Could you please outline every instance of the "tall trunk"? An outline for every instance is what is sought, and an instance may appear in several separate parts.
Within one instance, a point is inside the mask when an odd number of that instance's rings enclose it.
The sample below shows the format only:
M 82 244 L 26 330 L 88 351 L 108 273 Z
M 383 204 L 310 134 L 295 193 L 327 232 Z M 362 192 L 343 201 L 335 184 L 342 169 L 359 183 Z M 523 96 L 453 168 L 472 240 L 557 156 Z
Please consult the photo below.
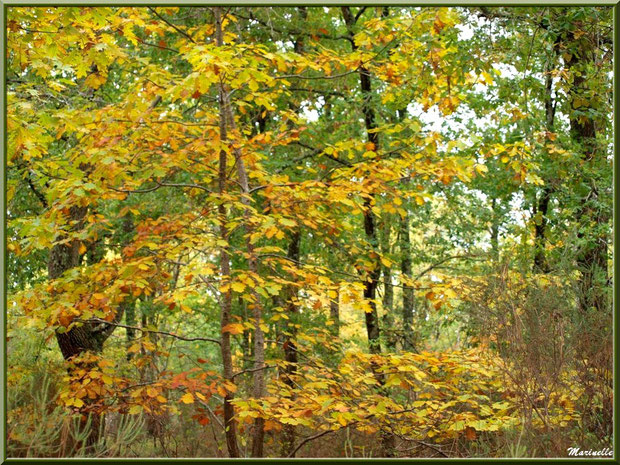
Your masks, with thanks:
M 295 386 L 294 378 L 298 370 L 298 359 L 296 343 L 297 327 L 299 323 L 299 309 L 297 303 L 297 289 L 295 285 L 290 285 L 287 291 L 288 302 L 287 307 L 287 313 L 289 317 L 287 321 L 286 335 L 283 345 L 285 356 L 286 366 L 284 373 L 283 381 L 292 390 Z M 295 425 L 285 424 L 283 430 L 282 456 L 289 457 L 295 449 Z M 300 243 L 301 235 L 298 229 L 292 235 L 287 255 L 294 263 L 300 262 Z
M 231 149 L 234 156 L 238 179 L 241 190 L 241 202 L 243 206 L 244 227 L 246 235 L 247 266 L 252 275 L 258 276 L 258 262 L 251 239 L 253 228 L 251 221 L 250 191 L 248 177 L 243 157 L 239 148 L 233 145 Z M 262 310 L 259 293 L 253 290 L 253 301 L 251 306 L 254 322 L 254 347 L 253 398 L 260 398 L 264 396 L 265 390 L 264 364 L 265 354 L 265 346 L 264 333 L 261 326 Z M 237 130 L 228 92 L 224 83 L 220 82 L 219 86 L 220 114 L 220 124 L 229 129 L 233 132 Z M 264 442 L 264 418 L 259 417 L 254 420 L 252 435 L 252 457 L 262 457 Z M 218 47 L 223 45 L 223 39 L 220 8 L 216 8 L 216 39 Z M 228 140 L 219 136 L 222 141 Z
M 365 313 L 365 320 L 370 353 L 381 354 L 379 319 L 375 299 L 381 273 L 381 264 L 378 254 L 372 253 L 375 258 L 364 285 L 363 297 L 369 302 L 371 311 Z M 376 129 L 375 113 L 371 103 L 372 89 L 370 72 L 362 65 L 359 69 L 360 86 L 363 98 L 362 109 L 368 142 L 372 143 L 375 151 L 379 151 L 379 138 Z M 376 249 L 378 244 L 375 215 L 372 210 L 375 194 L 371 193 L 364 200 L 364 230 L 366 238 L 370 245 Z M 355 19 L 349 7 L 341 7 L 344 20 L 350 36 L 353 50 L 358 49 L 353 40 Z
M 549 205 L 553 188 L 549 178 L 542 187 L 540 195 L 536 201 L 534 214 L 538 217 L 535 224 L 535 236 L 534 241 L 535 245 L 534 268 L 536 272 L 549 273 L 549 266 L 545 252 L 545 238 L 547 227 L 547 221 L 549 210 Z M 544 96 L 545 120 L 546 131 L 549 133 L 553 132 L 556 106 L 552 95 L 553 81 L 551 72 L 553 69 L 553 63 L 548 62 L 546 71 L 545 92 Z
M 294 285 L 289 285 L 286 291 L 288 300 L 287 311 L 289 318 L 286 322 L 285 336 L 283 346 L 286 364 L 283 381 L 292 390 L 295 386 L 294 378 L 298 371 L 298 356 L 296 342 L 299 322 L 299 308 L 297 302 L 297 287 Z M 283 429 L 282 450 L 282 456 L 286 457 L 294 456 L 295 447 L 296 429 L 294 425 L 286 424 Z M 295 264 L 300 262 L 301 229 L 298 229 L 293 232 L 287 253 L 288 258 Z M 303 54 L 305 50 L 304 34 L 298 34 L 294 40 L 294 49 L 296 53 Z M 301 21 L 307 20 L 308 13 L 306 7 L 302 6 L 297 8 Z M 301 109 L 298 105 L 288 104 L 292 111 L 299 113 Z M 291 120 L 288 125 L 292 124 Z
M 403 343 L 403 349 L 406 351 L 411 351 L 415 349 L 415 345 L 413 325 L 413 320 L 415 309 L 415 299 L 414 288 L 408 284 L 404 284 L 402 294 Z M 409 206 L 405 204 L 405 215 L 400 217 L 399 226 L 400 249 L 401 255 L 401 272 L 404 278 L 408 279 L 412 278 L 411 238 L 410 235 Z
M 373 252 L 374 261 L 365 281 L 363 295 L 370 306 L 370 312 L 364 312 L 370 352 L 374 354 L 381 354 L 379 322 L 375 299 L 381 273 L 381 263 L 379 254 Z M 368 142 L 373 144 L 374 149 L 377 153 L 380 148 L 375 114 L 371 99 L 372 93 L 371 74 L 365 66 L 360 66 L 358 71 L 362 96 L 362 109 Z M 375 216 L 372 209 L 376 194 L 372 192 L 364 200 L 364 230 L 366 239 L 372 248 L 376 251 L 379 245 L 378 241 Z M 389 431 L 381 430 L 381 439 L 382 455 L 386 457 L 394 457 L 395 437 Z M 357 48 L 354 41 L 354 28 L 356 20 L 349 7 L 345 6 L 341 8 L 344 21 L 347 28 L 353 49 Z M 381 386 L 385 386 L 385 376 L 374 369 L 375 377 Z M 387 11 L 383 9 L 384 16 Z
M 223 293 L 221 305 L 220 323 L 221 327 L 221 351 L 223 367 L 223 378 L 229 381 L 233 381 L 233 368 L 230 338 L 230 333 L 223 329 L 231 322 L 232 294 L 230 288 Z M 236 423 L 234 416 L 234 408 L 231 402 L 234 398 L 233 393 L 227 390 L 223 404 L 226 441 L 229 457 L 236 458 L 240 456 L 237 442 Z M 226 108 L 227 101 L 224 87 L 221 83 L 218 90 L 219 98 L 219 118 L 220 140 L 223 145 L 228 140 L 226 120 Z M 226 193 L 227 169 L 227 151 L 221 148 L 219 156 L 218 179 L 218 191 L 221 195 Z M 220 271 L 224 280 L 230 281 L 230 255 L 226 244 L 220 248 Z M 229 236 L 229 232 L 226 223 L 226 206 L 220 202 L 218 211 L 220 226 L 220 238 L 227 244 Z M 221 7 L 214 8 L 216 27 L 216 42 L 218 46 L 223 46 Z
M 146 384 L 154 382 L 158 378 L 157 356 L 158 351 L 157 347 L 159 340 L 158 334 L 150 333 L 142 331 L 153 345 L 153 349 L 147 349 L 142 345 L 141 352 L 142 360 L 147 361 L 139 368 L 140 376 L 140 383 Z M 154 295 L 149 296 L 143 296 L 140 300 L 141 328 L 147 328 L 155 325 L 156 309 L 158 304 L 154 300 Z M 151 412 L 145 412 L 146 431 L 153 439 L 155 447 L 157 439 L 161 439 L 163 432 L 163 415 Z
M 126 330 L 127 347 L 129 348 L 135 339 L 136 332 L 135 327 L 137 322 L 136 317 L 136 299 L 128 296 L 123 304 L 124 308 L 125 322 L 128 327 Z M 129 243 L 130 238 L 129 236 L 134 229 L 134 223 L 132 217 L 132 215 L 129 211 L 122 221 L 123 241 L 125 244 Z M 126 358 L 128 361 L 132 359 L 134 353 L 127 351 Z
M 87 324 L 76 326 L 65 332 L 56 331 L 56 338 L 64 359 L 69 360 L 85 352 L 100 353 L 106 340 L 116 326 L 111 325 Z M 48 267 L 48 280 L 54 280 L 58 278 L 65 272 L 75 267 L 79 266 L 81 257 L 79 250 L 80 245 L 79 241 L 75 240 L 65 244 L 58 244 L 53 246 L 49 254 Z M 90 411 L 88 416 L 90 417 L 90 431 L 83 444 L 87 450 L 91 449 L 98 440 L 102 432 L 103 420 L 102 415 L 94 411 Z M 75 206 L 70 208 L 69 219 L 73 224 L 71 228 L 75 231 L 80 229 L 88 208 Z M 75 368 L 90 369 L 90 365 L 74 364 Z M 122 314 L 122 305 L 117 312 L 115 322 Z M 90 410 L 90 402 L 87 402 L 84 408 L 85 412 Z M 83 421 L 86 425 L 87 417 L 83 416 Z
M 494 197 L 491 201 L 491 216 L 492 214 L 491 223 L 490 238 L 491 246 L 492 258 L 495 263 L 498 264 L 500 256 L 499 249 L 499 225 L 500 223 L 498 209 L 498 199 Z
M 597 228 L 595 237 L 585 243 L 577 259 L 578 267 L 582 274 L 582 283 L 580 295 L 580 307 L 584 313 L 593 307 L 598 312 L 603 312 L 608 310 L 605 294 L 597 283 L 597 276 L 601 276 L 600 283 L 607 283 L 608 277 L 607 255 L 608 237 L 601 231 L 605 228 Z M 582 149 L 582 159 L 585 164 L 593 165 L 598 162 L 597 157 L 605 156 L 597 153 L 596 142 L 596 127 L 593 118 L 589 116 L 584 116 L 584 112 L 579 116 L 570 115 L 570 127 L 571 137 Z M 591 181 L 589 190 L 583 198 L 577 214 L 577 219 L 580 224 L 587 224 L 592 221 L 597 224 L 605 224 L 609 219 L 599 214 L 593 206 L 599 198 L 599 189 L 595 183 Z M 574 75 L 571 96 L 582 94 L 586 85 L 586 81 L 583 75 L 579 73 Z M 576 67 L 580 61 L 574 54 L 567 63 L 569 68 Z
M 384 313 L 382 318 L 383 328 L 390 328 L 383 331 L 386 338 L 386 347 L 392 350 L 395 349 L 396 340 L 393 329 L 394 325 L 394 287 L 392 283 L 392 275 L 390 266 L 382 266 L 383 280 L 383 292 L 382 305 Z M 390 253 L 391 231 L 391 223 L 389 215 L 384 222 L 383 232 L 381 244 L 381 250 L 383 255 Z
M 135 332 L 136 332 L 134 328 L 136 324 L 135 307 L 135 302 L 132 298 L 132 302 L 127 305 L 125 309 L 125 322 L 128 327 L 126 330 L 126 334 L 127 346 L 130 347 L 132 343 L 135 339 Z M 133 356 L 133 352 L 128 351 L 125 358 L 129 361 Z
M 582 321 L 582 329 L 578 335 L 578 348 L 583 364 L 580 374 L 585 386 L 585 395 L 587 399 L 594 399 L 597 395 L 602 397 L 602 422 L 598 418 L 594 411 L 584 417 L 584 424 L 599 429 L 599 434 L 611 435 L 613 422 L 613 346 L 611 336 L 613 324 L 613 312 L 608 293 L 610 279 L 608 267 L 608 249 L 609 239 L 606 227 L 610 220 L 609 214 L 600 208 L 600 191 L 594 176 L 590 176 L 588 191 L 583 194 L 576 217 L 582 246 L 576 258 L 577 267 L 581 275 L 578 292 L 580 317 Z M 585 170 L 607 169 L 606 154 L 598 148 L 596 143 L 597 127 L 594 119 L 596 112 L 589 112 L 587 107 L 580 109 L 579 114 L 573 111 L 570 116 L 570 135 L 582 151 L 582 162 Z M 588 101 L 583 95 L 590 95 L 585 70 L 594 65 L 594 51 L 590 41 L 571 32 L 569 39 L 573 42 L 574 48 L 570 57 L 566 62 L 567 68 L 573 72 L 572 88 L 569 93 L 571 108 L 574 108 L 573 101 L 578 98 Z M 584 229 L 591 232 L 586 237 Z
M 402 343 L 403 350 L 408 351 L 412 351 L 416 350 L 416 343 L 414 327 L 414 317 L 416 310 L 415 294 L 414 287 L 407 282 L 404 282 L 402 293 L 402 307 L 401 312 L 403 324 Z M 399 215 L 399 226 L 398 237 L 401 263 L 400 264 L 400 270 L 405 281 L 412 279 L 412 251 L 410 231 L 410 202 L 405 198 L 403 203 L 404 215 Z M 406 107 L 396 111 L 395 119 L 395 123 L 402 123 L 406 117 L 407 111 Z M 409 179 L 405 177 L 400 181 L 403 191 L 407 190 Z
M 335 336 L 339 336 L 340 328 L 340 318 L 339 289 L 337 286 L 335 290 L 335 296 L 332 298 L 330 298 L 330 319 L 333 323 L 332 327 L 332 331 Z
M 371 353 L 378 354 L 382 353 L 380 342 L 380 331 L 378 315 L 376 304 L 376 291 L 378 286 L 381 273 L 381 264 L 378 257 L 373 264 L 373 268 L 368 272 L 368 276 L 364 284 L 363 296 L 370 306 L 370 311 L 365 312 L 365 320 L 368 338 L 369 348 Z M 371 245 L 376 246 L 377 242 L 377 234 L 374 214 L 371 209 L 373 196 L 364 200 L 364 229 L 366 237 Z M 383 380 L 381 373 L 376 375 Z

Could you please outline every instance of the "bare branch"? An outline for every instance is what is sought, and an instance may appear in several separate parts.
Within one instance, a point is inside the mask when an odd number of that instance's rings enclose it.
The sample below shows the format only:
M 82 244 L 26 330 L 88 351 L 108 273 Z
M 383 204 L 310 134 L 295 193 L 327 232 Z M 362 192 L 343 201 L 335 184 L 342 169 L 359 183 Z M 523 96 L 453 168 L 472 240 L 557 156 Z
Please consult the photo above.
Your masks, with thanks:
M 181 29 L 177 26 L 170 22 L 165 18 L 158 13 L 157 12 L 154 8 L 149 6 L 148 9 L 160 19 L 163 21 L 182 35 L 187 38 L 193 43 L 195 43 L 195 40 L 186 32 Z
M 202 337 L 186 337 L 175 334 L 168 332 L 156 330 L 151 330 L 135 326 L 125 325 L 119 323 L 111 322 L 98 318 L 92 318 L 87 320 L 80 319 L 76 319 L 76 321 L 86 324 L 104 324 L 128 329 L 132 329 L 140 331 L 144 333 L 149 333 L 158 334 L 175 338 L 181 340 L 189 342 L 198 341 L 211 342 L 215 343 L 219 345 L 220 341 L 216 339 L 212 338 Z

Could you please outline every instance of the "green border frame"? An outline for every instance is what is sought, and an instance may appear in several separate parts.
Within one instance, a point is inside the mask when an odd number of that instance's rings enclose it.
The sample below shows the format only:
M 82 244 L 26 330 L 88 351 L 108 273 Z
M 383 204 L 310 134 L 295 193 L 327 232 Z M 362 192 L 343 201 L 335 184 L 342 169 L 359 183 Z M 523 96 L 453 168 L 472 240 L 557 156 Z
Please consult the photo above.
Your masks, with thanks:
M 614 401 L 614 422 L 613 458 L 533 458 L 529 459 L 479 458 L 455 458 L 355 459 L 324 458 L 310 459 L 266 458 L 262 459 L 242 458 L 237 459 L 221 458 L 95 458 L 88 459 L 80 458 L 6 458 L 6 435 L 5 428 L 7 419 L 6 406 L 6 312 L 7 305 L 6 222 L 7 218 L 6 187 L 7 140 L 6 121 L 7 102 L 6 97 L 6 15 L 8 7 L 31 6 L 163 6 L 167 5 L 190 6 L 211 6 L 220 5 L 243 6 L 368 6 L 379 5 L 439 7 L 444 6 L 613 6 L 614 42 L 613 54 L 614 64 L 613 95 L 614 139 L 613 181 L 614 189 L 613 203 L 614 225 L 613 248 L 613 268 L 615 273 L 617 263 L 615 226 L 618 210 L 618 164 L 615 157 L 619 139 L 617 109 L 620 102 L 620 85 L 617 78 L 620 36 L 620 7 L 617 0 L 546 0 L 542 2 L 535 0 L 508 0 L 504 2 L 479 0 L 376 0 L 372 1 L 358 0 L 339 1 L 335 0 L 242 0 L 238 2 L 227 0 L 198 2 L 191 0 L 159 0 L 154 3 L 147 0 L 132 0 L 127 3 L 121 1 L 97 0 L 84 1 L 78 0 L 32 0 L 28 2 L 17 0 L 0 0 L 0 22 L 3 28 L 0 38 L 0 47 L 3 53 L 2 68 L 3 91 L 0 95 L 1 112 L 0 123 L 2 130 L 2 173 L 0 195 L 0 202 L 3 206 L 2 225 L 0 229 L 2 273 L 3 283 L 1 289 L 2 311 L 0 315 L 0 325 L 2 329 L 2 344 L 3 352 L 0 358 L 0 391 L 2 395 L 0 433 L 0 463 L 33 463 L 56 464 L 76 462 L 111 463 L 115 462 L 137 464 L 156 462 L 199 463 L 226 462 L 308 463 L 327 462 L 364 463 L 369 460 L 379 463 L 450 463 L 455 462 L 536 463 L 542 461 L 556 463 L 587 463 L 593 460 L 602 464 L 619 463 L 617 449 L 618 441 L 617 434 L 618 402 Z M 613 324 L 614 360 L 617 360 L 618 334 L 618 321 L 616 317 L 616 308 L 619 292 L 614 279 L 613 302 Z M 614 394 L 619 380 L 618 369 L 614 371 Z

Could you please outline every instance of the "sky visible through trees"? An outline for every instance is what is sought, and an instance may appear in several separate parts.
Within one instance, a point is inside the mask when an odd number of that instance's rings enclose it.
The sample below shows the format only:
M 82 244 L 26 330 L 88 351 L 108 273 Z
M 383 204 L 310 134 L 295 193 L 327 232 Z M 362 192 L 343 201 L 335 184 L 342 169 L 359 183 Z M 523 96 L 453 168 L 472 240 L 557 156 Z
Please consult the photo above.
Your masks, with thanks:
M 612 8 L 603 7 L 206 7 L 7 7 L 7 206 L 7 453 L 9 457 L 329 457 L 370 458 L 567 457 L 571 448 L 607 456 L 613 443 L 613 289 Z

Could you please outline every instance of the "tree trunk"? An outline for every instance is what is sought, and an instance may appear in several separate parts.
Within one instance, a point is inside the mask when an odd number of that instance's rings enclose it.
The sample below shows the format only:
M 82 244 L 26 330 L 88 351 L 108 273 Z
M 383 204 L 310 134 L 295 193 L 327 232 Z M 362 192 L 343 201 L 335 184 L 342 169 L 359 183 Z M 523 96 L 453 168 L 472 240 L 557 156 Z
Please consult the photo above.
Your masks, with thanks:
M 232 383 L 233 377 L 233 369 L 230 339 L 230 333 L 223 329 L 231 322 L 232 294 L 230 288 L 222 294 L 220 321 L 221 329 L 221 351 L 223 367 L 223 378 Z M 226 441 L 229 457 L 236 458 L 240 456 L 237 442 L 236 423 L 234 416 L 234 408 L 231 402 L 234 398 L 234 394 L 227 390 L 223 404 Z M 219 97 L 219 118 L 220 140 L 223 144 L 228 140 L 225 108 L 227 103 L 224 86 L 220 83 L 218 91 Z M 226 193 L 227 169 L 227 150 L 221 149 L 219 155 L 218 190 L 220 194 Z M 224 282 L 230 282 L 230 256 L 227 245 L 220 247 L 220 271 Z M 229 233 L 226 223 L 226 206 L 221 202 L 218 211 L 220 226 L 220 238 L 228 244 Z M 223 46 L 221 8 L 215 6 L 216 40 L 218 46 Z
M 540 195 L 536 200 L 534 212 L 535 216 L 535 236 L 534 240 L 535 246 L 534 270 L 541 273 L 547 273 L 550 271 L 549 266 L 545 252 L 547 225 L 547 221 L 549 210 L 549 204 L 553 190 L 550 179 L 546 179 L 541 191 Z M 556 106 L 552 94 L 553 81 L 551 72 L 553 69 L 553 63 L 547 63 L 545 92 L 544 97 L 546 131 L 549 133 L 553 132 Z
M 382 305 L 384 313 L 382 319 L 387 348 L 391 350 L 395 349 L 396 342 L 394 329 L 394 287 L 392 283 L 392 277 L 391 268 L 387 266 L 382 266 L 383 280 L 383 292 Z M 390 252 L 391 230 L 391 218 L 388 216 L 384 222 L 382 244 L 381 243 L 382 254 L 386 255 Z
M 577 336 L 578 342 L 578 351 L 582 360 L 580 375 L 584 383 L 586 398 L 593 399 L 599 394 L 602 398 L 602 422 L 597 417 L 596 412 L 590 412 L 584 419 L 584 424 L 599 429 L 599 434 L 608 435 L 612 434 L 613 416 L 613 347 L 612 340 L 613 314 L 608 295 L 610 284 L 608 265 L 608 247 L 609 239 L 607 230 L 610 219 L 609 214 L 601 208 L 600 191 L 594 176 L 590 175 L 589 188 L 582 197 L 576 217 L 581 247 L 576 257 L 577 267 L 581 275 L 578 291 L 579 307 L 582 329 Z M 588 171 L 608 169 L 605 153 L 597 148 L 595 113 L 581 107 L 578 115 L 574 110 L 570 115 L 570 135 L 582 152 L 583 169 Z M 574 108 L 573 101 L 577 98 L 588 101 L 584 95 L 588 95 L 588 82 L 585 76 L 587 68 L 594 65 L 592 43 L 584 37 L 577 37 L 573 30 L 569 37 L 574 45 L 566 65 L 573 73 L 572 87 L 569 96 L 570 107 Z
M 414 288 L 408 284 L 403 284 L 402 301 L 403 337 L 403 350 L 407 351 L 411 351 L 415 349 L 415 345 L 413 325 L 413 320 L 415 309 L 415 299 Z M 400 227 L 399 235 L 400 239 L 401 265 L 401 272 L 404 278 L 408 279 L 412 279 L 412 275 L 411 240 L 409 228 L 409 206 L 405 204 L 405 215 L 400 217 L 399 225 Z
M 245 162 L 238 147 L 232 146 L 232 152 L 234 156 L 238 179 L 241 190 L 241 202 L 243 206 L 244 227 L 246 234 L 247 267 L 251 274 L 258 276 L 258 264 L 251 238 L 253 231 L 250 219 L 251 211 L 249 196 L 250 192 L 248 176 L 245 166 Z M 260 301 L 260 295 L 254 289 L 251 306 L 254 322 L 254 350 L 253 397 L 257 399 L 263 397 L 265 392 L 265 381 L 264 368 L 265 348 L 264 333 L 262 327 L 262 309 Z M 223 82 L 220 81 L 219 88 L 220 110 L 221 108 L 220 119 L 224 119 L 224 128 L 230 128 L 231 132 L 236 131 L 236 126 L 228 92 Z M 264 442 L 264 418 L 259 417 L 254 420 L 252 436 L 252 457 L 262 457 Z M 220 8 L 216 8 L 216 39 L 218 47 L 223 45 L 223 39 Z M 222 141 L 229 140 L 219 136 Z
M 340 307 L 339 302 L 339 290 L 337 286 L 334 291 L 336 294 L 334 298 L 330 298 L 330 320 L 333 322 L 332 329 L 333 334 L 338 337 L 340 330 L 340 316 L 339 311 Z
M 365 320 L 368 338 L 368 342 L 371 353 L 381 353 L 379 320 L 376 305 L 376 293 L 381 273 L 381 264 L 378 254 L 370 253 L 374 258 L 374 262 L 366 280 L 363 295 L 370 305 L 371 311 L 365 313 Z M 362 109 L 368 142 L 372 143 L 376 152 L 379 148 L 379 138 L 376 129 L 375 113 L 370 101 L 372 90 L 370 75 L 369 71 L 362 65 L 359 69 L 360 86 L 363 97 Z M 364 200 L 364 230 L 366 238 L 370 245 L 376 249 L 378 245 L 378 240 L 376 228 L 376 219 L 372 209 L 375 194 L 369 194 Z M 357 49 L 353 39 L 354 35 L 353 28 L 355 24 L 355 19 L 349 7 L 341 7 L 343 18 L 348 29 L 353 49 Z
M 366 277 L 363 294 L 364 298 L 369 304 L 371 311 L 364 313 L 370 352 L 374 354 L 381 354 L 379 319 L 376 306 L 376 293 L 381 273 L 381 263 L 379 255 L 375 252 L 371 256 L 374 262 Z M 375 115 L 371 100 L 372 94 L 371 75 L 366 67 L 360 66 L 358 72 L 360 80 L 360 87 L 362 94 L 362 109 L 368 142 L 373 144 L 374 150 L 378 152 L 380 147 Z M 367 241 L 375 251 L 378 247 L 378 241 L 375 216 L 372 210 L 375 194 L 371 193 L 364 200 L 364 230 Z M 389 431 L 382 430 L 381 434 L 382 456 L 387 457 L 394 457 L 395 437 Z M 349 7 L 345 6 L 341 8 L 344 21 L 347 27 L 353 50 L 357 48 L 354 41 L 354 28 L 356 20 Z M 385 383 L 385 376 L 374 369 L 374 376 L 382 387 Z
M 68 331 L 57 330 L 55 335 L 63 357 L 67 361 L 85 352 L 100 353 L 106 340 L 116 327 L 112 325 L 107 325 L 85 323 L 73 327 Z M 81 257 L 79 250 L 80 242 L 74 239 L 71 243 L 54 245 L 50 251 L 48 263 L 48 280 L 54 280 L 60 278 L 63 273 L 75 267 L 79 266 Z M 89 411 L 90 403 L 86 398 L 86 404 L 83 410 L 89 414 L 81 416 L 84 426 L 90 416 L 89 434 L 82 445 L 89 451 L 97 443 L 102 432 L 103 420 L 103 415 L 95 411 Z M 72 231 L 80 230 L 88 208 L 75 206 L 70 209 L 69 218 L 72 223 Z M 90 365 L 78 364 L 73 365 L 75 369 L 80 368 L 90 370 Z M 121 315 L 122 305 L 115 317 L 115 323 Z M 70 374 L 73 368 L 69 368 Z
M 284 371 L 284 382 L 290 389 L 294 389 L 295 385 L 294 378 L 297 373 L 298 367 L 298 359 L 296 343 L 297 327 L 299 323 L 299 309 L 297 303 L 297 289 L 295 285 L 290 285 L 287 291 L 288 296 L 287 313 L 289 317 L 287 321 L 286 335 L 283 345 L 285 355 L 286 367 Z M 294 425 L 285 424 L 283 430 L 282 456 L 289 457 L 295 449 L 295 440 L 296 434 Z M 296 230 L 292 236 L 287 255 L 294 263 L 300 262 L 300 231 Z
M 499 263 L 500 256 L 499 245 L 499 215 L 497 211 L 498 207 L 498 199 L 494 197 L 491 200 L 491 225 L 490 238 L 491 246 L 492 258 L 496 265 Z

